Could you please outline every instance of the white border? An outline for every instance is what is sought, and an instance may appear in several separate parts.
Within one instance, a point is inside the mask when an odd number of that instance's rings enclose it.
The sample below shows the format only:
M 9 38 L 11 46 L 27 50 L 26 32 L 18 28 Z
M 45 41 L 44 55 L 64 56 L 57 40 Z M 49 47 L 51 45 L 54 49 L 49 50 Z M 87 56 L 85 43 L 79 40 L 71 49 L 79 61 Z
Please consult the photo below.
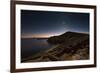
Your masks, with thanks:
M 16 25 L 16 69 L 30 68 L 34 68 L 47 67 L 53 67 L 57 66 L 55 67 L 60 66 L 68 66 L 81 65 L 94 64 L 94 43 L 93 45 L 94 41 L 94 13 L 93 9 L 78 8 L 74 8 L 64 7 L 57 7 L 45 6 L 41 6 L 37 5 L 39 6 L 35 5 L 22 5 L 18 4 L 17 6 L 16 4 L 16 15 L 15 13 L 16 17 L 16 23 L 15 21 Z M 20 19 L 21 21 L 20 17 L 21 15 L 20 11 L 21 9 L 30 10 L 35 10 L 50 11 L 55 11 L 70 12 L 75 12 L 86 13 L 90 13 L 90 40 L 91 38 L 90 43 L 90 49 L 91 47 L 90 52 L 90 60 L 86 60 L 82 61 L 84 60 L 70 61 L 64 61 L 50 62 L 42 62 L 28 63 L 21 63 L 20 55 L 21 57 L 20 51 L 21 53 L 20 48 L 21 48 L 20 45 L 20 40 L 21 42 L 20 37 L 20 30 L 21 32 L 20 25 L 21 27 Z

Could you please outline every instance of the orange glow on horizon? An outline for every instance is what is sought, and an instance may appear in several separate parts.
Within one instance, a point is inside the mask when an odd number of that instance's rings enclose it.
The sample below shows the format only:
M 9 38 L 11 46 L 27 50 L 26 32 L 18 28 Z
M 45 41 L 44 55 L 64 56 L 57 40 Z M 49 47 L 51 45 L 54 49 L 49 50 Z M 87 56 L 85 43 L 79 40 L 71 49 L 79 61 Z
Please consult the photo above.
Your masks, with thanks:
M 47 38 L 52 37 L 50 35 L 46 34 L 35 34 L 37 35 L 34 34 L 32 35 L 21 36 L 21 38 Z
M 48 38 L 54 36 L 60 35 L 62 33 L 55 33 L 57 34 L 51 33 L 53 34 L 48 33 L 46 34 L 31 34 L 25 35 L 23 36 L 22 34 L 21 38 Z

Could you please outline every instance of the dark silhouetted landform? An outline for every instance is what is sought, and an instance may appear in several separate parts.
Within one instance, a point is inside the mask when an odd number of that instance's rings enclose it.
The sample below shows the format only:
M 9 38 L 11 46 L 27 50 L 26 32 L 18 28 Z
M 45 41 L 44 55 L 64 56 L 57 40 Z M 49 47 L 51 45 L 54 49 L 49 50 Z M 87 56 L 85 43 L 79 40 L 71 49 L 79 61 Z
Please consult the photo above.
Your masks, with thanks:
M 54 36 L 47 39 L 49 40 L 47 40 L 50 44 L 54 44 L 54 46 L 43 52 L 39 52 L 39 53 L 30 57 L 23 59 L 22 58 L 22 62 L 40 62 L 55 61 L 62 61 L 77 60 L 84 60 L 89 59 L 89 34 L 85 33 L 71 32 L 70 31 L 65 33 L 64 33 L 58 36 Z

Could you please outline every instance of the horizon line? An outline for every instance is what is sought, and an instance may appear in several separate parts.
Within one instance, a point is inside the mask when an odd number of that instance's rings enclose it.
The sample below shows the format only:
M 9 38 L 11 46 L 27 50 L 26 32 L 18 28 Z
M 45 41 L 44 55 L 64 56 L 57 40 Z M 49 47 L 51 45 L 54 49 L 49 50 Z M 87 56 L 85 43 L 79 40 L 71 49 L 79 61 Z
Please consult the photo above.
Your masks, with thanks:
M 52 37 L 52 35 L 51 36 L 45 36 L 43 37 L 43 36 L 41 36 L 40 37 L 38 36 L 37 37 L 35 36 L 35 37 L 34 36 L 21 36 L 21 39 L 25 39 L 26 38 L 27 39 L 27 38 L 30 38 L 31 39 L 31 38 L 35 38 L 38 39 L 38 38 L 49 38 Z M 75 32 L 75 33 L 83 33 L 83 34 L 89 34 L 89 32 Z M 59 34 L 59 35 L 54 35 L 54 36 L 58 36 L 62 34 Z M 73 32 L 73 31 L 67 31 L 67 32 Z M 66 32 L 65 33 L 66 33 Z M 62 33 L 63 34 L 63 33 Z

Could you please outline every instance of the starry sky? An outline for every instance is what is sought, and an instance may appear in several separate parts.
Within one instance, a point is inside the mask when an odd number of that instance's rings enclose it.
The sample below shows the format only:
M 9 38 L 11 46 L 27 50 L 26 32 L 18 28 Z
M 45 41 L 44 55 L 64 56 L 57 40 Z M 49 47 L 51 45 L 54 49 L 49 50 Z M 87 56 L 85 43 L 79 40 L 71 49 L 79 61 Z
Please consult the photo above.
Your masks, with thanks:
M 56 36 L 66 32 L 69 31 L 80 32 L 84 32 L 89 33 L 89 13 L 81 13 L 67 12 L 63 12 L 47 11 L 41 11 L 25 10 L 21 10 L 21 37 L 24 38 L 43 38 L 52 36 Z

